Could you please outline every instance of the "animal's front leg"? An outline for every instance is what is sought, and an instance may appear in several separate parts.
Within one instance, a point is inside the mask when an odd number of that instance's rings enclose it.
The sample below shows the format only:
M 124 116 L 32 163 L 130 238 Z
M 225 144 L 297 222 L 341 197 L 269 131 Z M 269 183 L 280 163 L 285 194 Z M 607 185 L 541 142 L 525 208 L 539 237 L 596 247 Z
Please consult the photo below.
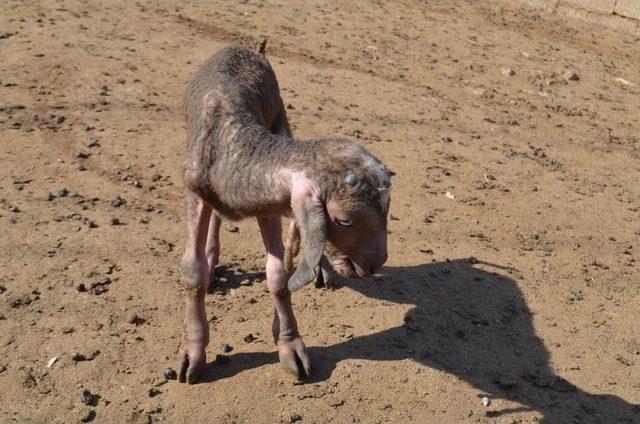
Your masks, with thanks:
M 285 270 L 283 260 L 284 250 L 281 233 L 281 224 L 279 218 L 259 218 L 258 221 L 267 253 L 267 262 L 266 271 L 268 288 L 275 305 L 275 314 L 272 328 L 274 339 L 279 348 L 279 357 L 281 365 L 289 372 L 301 379 L 310 374 L 310 360 L 305 351 L 305 347 L 299 334 L 291 303 L 291 294 L 287 287 L 288 274 Z
M 206 354 L 205 350 L 209 340 L 209 333 L 204 300 L 209 278 L 209 268 L 205 251 L 209 221 L 212 211 L 210 207 L 194 194 L 187 192 L 186 198 L 188 231 L 186 248 L 181 263 L 182 286 L 185 292 L 185 315 L 182 342 L 179 355 L 179 381 L 194 384 L 206 363 Z

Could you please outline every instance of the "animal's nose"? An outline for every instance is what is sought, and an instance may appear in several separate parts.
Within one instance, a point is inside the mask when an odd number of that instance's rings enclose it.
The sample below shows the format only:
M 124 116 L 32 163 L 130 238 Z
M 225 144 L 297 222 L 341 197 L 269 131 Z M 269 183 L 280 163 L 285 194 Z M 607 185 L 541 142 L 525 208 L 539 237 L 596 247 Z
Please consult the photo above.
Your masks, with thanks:
M 376 271 L 380 269 L 385 262 L 386 262 L 388 258 L 388 254 L 385 250 L 374 262 L 372 262 L 367 270 L 369 275 L 373 275 Z

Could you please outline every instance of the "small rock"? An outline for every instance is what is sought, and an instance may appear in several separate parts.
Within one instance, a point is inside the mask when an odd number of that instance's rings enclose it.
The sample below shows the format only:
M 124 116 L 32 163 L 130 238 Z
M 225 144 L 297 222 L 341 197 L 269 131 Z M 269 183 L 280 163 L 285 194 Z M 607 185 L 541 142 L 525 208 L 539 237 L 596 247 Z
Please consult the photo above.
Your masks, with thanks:
M 80 417 L 80 421 L 84 423 L 90 422 L 94 420 L 96 416 L 96 413 L 94 409 L 84 407 L 86 408 L 82 409 L 79 415 Z
M 79 352 L 74 352 L 72 355 L 72 360 L 74 360 L 76 362 L 84 361 L 87 359 L 84 355 Z
M 60 188 L 57 193 L 57 197 L 65 197 L 69 194 L 69 190 L 63 187 L 64 188 Z
M 122 172 L 120 175 L 120 179 L 123 181 L 130 179 L 130 174 L 127 172 Z
M 250 343 L 255 340 L 255 336 L 252 334 L 250 333 L 245 336 L 244 336 L 243 340 L 247 343 Z
M 128 321 L 131 324 L 133 324 L 137 326 L 144 323 L 146 320 L 138 315 L 139 314 L 136 313 L 132 314 Z
M 77 166 L 77 170 L 83 172 L 81 171 L 86 171 L 87 169 L 84 165 L 80 164 Z
M 155 182 L 160 180 L 163 177 L 157 172 L 155 172 L 155 173 L 151 175 L 150 180 Z
M 155 388 L 150 388 L 148 393 L 149 397 L 154 397 L 162 393 L 159 389 Z
M 86 287 L 84 283 L 76 283 L 74 287 L 79 292 L 84 292 L 86 291 Z
M 121 223 L 119 219 L 120 218 L 115 217 L 111 217 L 110 222 L 110 224 L 116 226 L 116 225 L 120 225 Z
M 491 404 L 491 400 L 486 396 L 485 395 L 482 399 L 482 404 L 486 407 L 487 407 Z
M 151 212 L 155 209 L 154 208 L 153 206 L 149 204 L 145 204 L 144 206 L 143 204 L 143 211 L 147 212 Z
M 138 188 L 142 188 L 142 184 L 141 181 L 137 180 L 134 180 L 133 185 L 134 187 Z
M 171 368 L 165 368 L 164 373 L 163 371 L 164 377 L 168 380 L 173 380 L 177 379 L 177 375 L 176 371 Z
M 85 218 L 84 221 L 84 223 L 87 227 L 92 228 L 97 228 L 98 226 L 96 223 L 88 218 Z
M 228 232 L 233 233 L 238 233 L 239 231 L 239 227 L 230 225 L 225 227 Z
M 221 347 L 221 351 L 224 353 L 228 353 L 232 351 L 233 349 L 233 347 L 228 344 L 224 343 Z
M 516 73 L 513 69 L 509 68 L 503 68 L 501 71 L 502 75 L 507 76 L 514 76 Z
M 119 196 L 115 196 L 115 197 L 111 199 L 111 205 L 114 207 L 119 207 L 125 203 L 124 199 L 123 199 Z
M 57 362 L 59 358 L 57 357 L 53 357 L 48 361 L 47 366 L 47 368 L 52 368 L 53 365 Z
M 91 393 L 89 389 L 84 388 L 81 393 L 81 402 L 86 405 L 91 405 L 93 402 L 94 397 L 92 393 Z
M 89 154 L 85 152 L 78 152 L 76 155 L 77 158 L 81 159 L 85 159 L 89 158 L 90 154 Z
M 567 81 L 578 81 L 580 78 L 578 74 L 574 71 L 570 70 L 566 70 L 563 74 L 563 78 Z
M 85 143 L 85 146 L 89 148 L 98 147 L 100 146 L 99 142 L 97 139 L 93 139 L 88 141 Z
M 62 331 L 63 334 L 69 334 L 73 333 L 75 329 L 72 327 L 62 327 L 61 331 Z
M 294 423 L 300 421 L 302 421 L 303 418 L 298 414 L 293 414 L 290 416 L 289 423 Z

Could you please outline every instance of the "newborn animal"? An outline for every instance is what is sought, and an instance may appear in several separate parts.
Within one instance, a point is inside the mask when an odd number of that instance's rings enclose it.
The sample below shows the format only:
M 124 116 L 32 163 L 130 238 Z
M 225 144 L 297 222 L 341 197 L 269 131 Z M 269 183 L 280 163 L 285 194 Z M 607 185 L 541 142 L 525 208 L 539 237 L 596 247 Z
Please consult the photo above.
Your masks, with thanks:
M 387 260 L 387 218 L 389 207 L 390 177 L 383 164 L 357 144 L 338 140 L 320 140 L 298 141 L 292 137 L 275 75 L 265 56 L 240 47 L 227 47 L 217 52 L 200 67 L 186 89 L 187 150 L 183 173 L 186 200 L 187 238 L 185 252 L 181 262 L 181 280 L 186 296 L 184 328 L 180 352 L 179 381 L 194 383 L 203 369 L 209 337 L 204 298 L 220 254 L 219 232 L 222 219 L 239 220 L 250 216 L 257 219 L 267 253 L 266 268 L 267 285 L 275 306 L 273 337 L 278 346 L 281 365 L 300 379 L 311 372 L 310 361 L 299 333 L 291 302 L 291 293 L 312 281 L 327 282 L 331 269 L 348 278 L 370 277 Z M 291 218 L 286 250 L 282 242 L 281 216 Z M 300 259 L 294 272 L 293 259 L 299 252 Z

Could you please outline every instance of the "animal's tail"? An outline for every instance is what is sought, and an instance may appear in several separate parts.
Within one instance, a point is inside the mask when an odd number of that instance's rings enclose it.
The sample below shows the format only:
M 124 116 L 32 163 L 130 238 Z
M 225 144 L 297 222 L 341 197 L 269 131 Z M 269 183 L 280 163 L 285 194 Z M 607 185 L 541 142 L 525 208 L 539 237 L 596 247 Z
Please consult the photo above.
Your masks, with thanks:
M 267 38 L 263 36 L 258 40 L 256 48 L 257 53 L 264 55 L 265 55 L 267 40 Z

